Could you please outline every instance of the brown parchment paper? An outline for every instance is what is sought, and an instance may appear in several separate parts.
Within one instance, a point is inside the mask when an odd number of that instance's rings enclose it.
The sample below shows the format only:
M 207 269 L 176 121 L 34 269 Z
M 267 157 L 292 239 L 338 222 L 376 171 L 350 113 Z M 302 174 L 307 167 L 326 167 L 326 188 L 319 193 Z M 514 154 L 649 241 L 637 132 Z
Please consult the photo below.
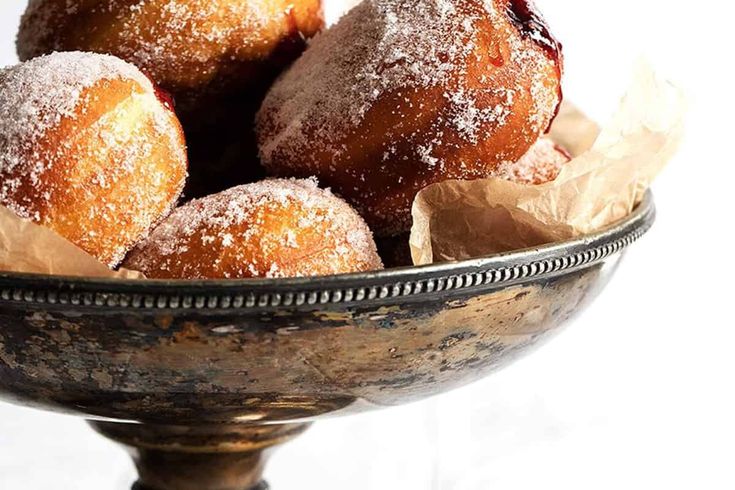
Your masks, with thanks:
M 144 278 L 141 273 L 125 270 L 113 271 L 93 257 L 51 230 L 22 219 L 5 207 L 0 206 L 0 271 L 9 272 L 31 273 L 101 278 L 140 279 Z
M 496 178 L 471 181 L 448 181 L 427 187 L 418 194 L 413 207 L 413 225 L 410 241 L 412 257 L 416 265 L 464 259 L 531 247 L 566 239 L 601 229 L 627 216 L 641 200 L 652 182 L 673 156 L 683 135 L 685 102 L 682 92 L 673 85 L 659 77 L 646 62 L 638 62 L 632 85 L 612 120 L 600 131 L 597 125 L 570 104 L 565 104 L 551 130 L 551 137 L 570 151 L 574 157 L 554 182 L 538 186 L 522 185 Z

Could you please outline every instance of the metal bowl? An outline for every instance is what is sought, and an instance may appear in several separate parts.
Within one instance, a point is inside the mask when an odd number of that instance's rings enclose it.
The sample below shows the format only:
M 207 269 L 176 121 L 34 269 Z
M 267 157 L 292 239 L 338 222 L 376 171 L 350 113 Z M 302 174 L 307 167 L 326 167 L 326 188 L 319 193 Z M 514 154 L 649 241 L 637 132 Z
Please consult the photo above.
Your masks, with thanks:
M 484 377 L 547 340 L 596 296 L 611 276 L 625 249 L 650 229 L 656 212 L 650 195 L 628 218 L 604 231 L 567 242 L 476 260 L 379 272 L 307 279 L 185 282 L 181 281 L 116 281 L 10 274 L 0 275 L 0 396 L 10 402 L 76 414 L 90 419 L 97 431 L 130 447 L 140 472 L 138 487 L 154 490 L 242 490 L 260 487 L 265 450 L 298 435 L 313 419 L 400 404 L 441 393 Z

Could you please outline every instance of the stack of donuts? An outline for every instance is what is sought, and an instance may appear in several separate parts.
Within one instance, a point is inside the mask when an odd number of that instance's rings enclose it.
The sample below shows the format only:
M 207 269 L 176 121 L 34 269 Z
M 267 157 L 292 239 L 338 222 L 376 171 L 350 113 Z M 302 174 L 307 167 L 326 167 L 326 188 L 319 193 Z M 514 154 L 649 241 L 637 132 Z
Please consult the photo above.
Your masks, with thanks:
M 406 263 L 413 199 L 423 187 L 450 179 L 503 178 L 531 186 L 554 180 L 570 156 L 545 136 L 561 105 L 562 50 L 531 0 L 364 0 L 332 26 L 325 29 L 320 0 L 30 0 L 18 34 L 20 64 L 0 70 L 0 203 L 23 218 L 52 229 L 111 268 L 126 266 L 152 278 L 183 279 L 314 276 L 374 270 Z

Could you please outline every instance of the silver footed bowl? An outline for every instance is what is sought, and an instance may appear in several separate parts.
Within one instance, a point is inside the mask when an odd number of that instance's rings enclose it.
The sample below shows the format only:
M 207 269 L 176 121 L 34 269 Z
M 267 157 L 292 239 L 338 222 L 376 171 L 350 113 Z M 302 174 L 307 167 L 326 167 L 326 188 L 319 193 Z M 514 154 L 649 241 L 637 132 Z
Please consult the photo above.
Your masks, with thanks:
M 301 433 L 314 419 L 410 402 L 447 391 L 479 379 L 508 364 L 548 339 L 593 300 L 610 278 L 626 249 L 649 229 L 656 215 L 650 193 L 630 216 L 606 230 L 570 241 L 474 260 L 369 273 L 304 279 L 221 281 L 116 281 L 0 273 L 0 397 L 9 402 L 85 416 L 100 433 L 129 447 L 140 473 L 136 488 L 152 490 L 246 490 L 268 487 L 261 479 L 267 450 Z

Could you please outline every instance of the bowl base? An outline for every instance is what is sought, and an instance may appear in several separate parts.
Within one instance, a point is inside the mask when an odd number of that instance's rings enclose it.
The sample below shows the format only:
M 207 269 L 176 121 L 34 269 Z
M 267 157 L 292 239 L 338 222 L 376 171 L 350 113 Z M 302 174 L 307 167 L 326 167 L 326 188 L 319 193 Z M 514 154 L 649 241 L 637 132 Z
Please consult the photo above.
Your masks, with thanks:
M 119 423 L 92 421 L 91 426 L 103 435 L 127 447 L 132 456 L 140 477 L 132 490 L 268 490 L 268 486 L 262 479 L 267 458 L 274 447 L 287 442 L 299 435 L 307 428 L 309 424 L 253 425 L 226 425 L 179 426 Z
M 270 490 L 270 486 L 264 481 L 262 481 L 254 487 L 244 490 Z M 144 486 L 144 485 L 139 482 L 135 482 L 131 489 L 132 490 L 156 490 Z

